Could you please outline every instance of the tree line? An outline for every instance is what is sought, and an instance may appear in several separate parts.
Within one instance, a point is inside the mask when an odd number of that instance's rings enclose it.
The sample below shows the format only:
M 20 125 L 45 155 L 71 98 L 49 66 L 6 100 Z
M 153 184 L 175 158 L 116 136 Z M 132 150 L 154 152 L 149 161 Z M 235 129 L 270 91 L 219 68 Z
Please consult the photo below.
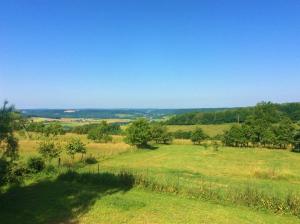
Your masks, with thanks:
M 247 119 L 253 112 L 255 109 L 255 107 L 247 107 L 243 108 L 224 109 L 223 111 L 207 112 L 192 112 L 183 114 L 175 115 L 165 122 L 171 125 L 183 125 L 206 124 L 211 124 L 234 123 L 244 123 Z M 300 103 L 291 103 L 277 104 L 269 102 L 262 102 L 257 105 L 266 105 L 274 109 L 282 116 L 288 117 L 290 119 L 295 122 L 300 120 Z M 279 122 L 280 120 L 278 116 L 275 122 Z

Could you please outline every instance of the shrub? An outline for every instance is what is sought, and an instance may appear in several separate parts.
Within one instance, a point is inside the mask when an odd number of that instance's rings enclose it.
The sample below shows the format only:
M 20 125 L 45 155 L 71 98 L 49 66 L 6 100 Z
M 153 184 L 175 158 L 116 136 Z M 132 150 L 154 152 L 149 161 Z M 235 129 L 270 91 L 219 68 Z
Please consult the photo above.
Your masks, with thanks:
M 43 159 L 44 158 L 38 157 L 32 157 L 30 158 L 29 158 L 27 162 L 27 166 L 30 171 L 34 173 L 36 173 L 40 172 L 45 169 L 45 163 Z

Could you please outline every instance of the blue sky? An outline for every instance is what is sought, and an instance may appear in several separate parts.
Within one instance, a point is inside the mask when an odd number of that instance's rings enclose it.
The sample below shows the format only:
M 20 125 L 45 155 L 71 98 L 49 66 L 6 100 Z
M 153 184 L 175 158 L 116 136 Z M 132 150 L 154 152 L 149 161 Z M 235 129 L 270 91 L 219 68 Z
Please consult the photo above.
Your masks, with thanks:
M 0 100 L 7 99 L 19 108 L 154 108 L 215 107 L 252 105 L 259 101 L 266 100 L 277 102 L 300 101 L 300 0 L 276 0 L 272 1 L 256 0 L 240 1 L 222 0 L 193 1 L 185 0 L 155 0 L 147 1 L 115 0 L 105 1 L 51 0 L 21 1 L 8 0 L 0 2 Z

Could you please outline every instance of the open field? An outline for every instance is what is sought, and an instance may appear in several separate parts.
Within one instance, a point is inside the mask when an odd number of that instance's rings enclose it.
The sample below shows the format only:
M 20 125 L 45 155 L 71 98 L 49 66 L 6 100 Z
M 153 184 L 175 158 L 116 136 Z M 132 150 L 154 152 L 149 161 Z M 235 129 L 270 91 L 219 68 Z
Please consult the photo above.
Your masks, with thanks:
M 59 222 L 68 223 L 72 222 L 79 223 L 221 223 L 300 223 L 300 219 L 288 212 L 274 210 L 264 207 L 246 205 L 243 200 L 232 203 L 228 196 L 233 197 L 249 188 L 257 190 L 260 194 L 274 197 L 278 200 L 284 200 L 291 194 L 300 195 L 300 155 L 286 150 L 275 150 L 256 148 L 238 148 L 222 147 L 217 151 L 210 147 L 206 148 L 175 141 L 173 145 L 158 145 L 153 149 L 135 149 L 122 142 L 122 136 L 115 136 L 112 143 L 96 143 L 87 139 L 85 135 L 67 134 L 63 136 L 57 136 L 55 141 L 63 142 L 73 137 L 79 137 L 87 146 L 88 152 L 97 158 L 99 164 L 81 166 L 78 171 L 82 175 L 89 173 L 91 180 L 101 178 L 104 172 L 113 175 L 121 171 L 125 171 L 144 178 L 138 183 L 125 187 L 121 184 L 107 185 L 77 177 L 78 179 L 70 181 L 63 173 L 48 177 L 37 181 L 31 180 L 23 186 L 11 189 L 1 195 L 0 200 L 12 202 L 5 204 L 0 211 L 0 223 L 31 223 L 54 223 Z M 37 146 L 39 141 L 37 135 L 35 140 L 20 139 L 20 154 L 24 158 L 37 154 Z M 196 189 L 204 189 L 212 196 L 207 197 L 189 193 Z M 70 164 L 70 159 L 63 153 L 63 161 Z M 14 199 L 18 197 L 18 205 L 14 208 Z M 151 187 L 146 185 L 147 180 L 152 183 Z M 8 213 L 12 210 L 16 211 L 16 215 Z M 273 203 L 272 199 L 267 203 Z
M 198 127 L 202 128 L 205 133 L 211 137 L 213 137 L 217 135 L 223 134 L 223 132 L 229 129 L 232 125 L 233 124 L 217 124 L 213 125 L 168 125 L 168 129 L 170 132 L 174 132 L 179 130 L 184 131 L 192 131 L 196 129 Z
M 102 119 L 84 118 L 62 118 L 58 119 L 50 118 L 37 117 L 33 117 L 32 120 L 36 122 L 53 121 L 59 122 L 62 125 L 68 127 L 74 127 L 87 124 L 100 123 L 103 121 L 105 121 L 108 123 L 126 123 L 131 121 L 130 119 L 120 118 Z

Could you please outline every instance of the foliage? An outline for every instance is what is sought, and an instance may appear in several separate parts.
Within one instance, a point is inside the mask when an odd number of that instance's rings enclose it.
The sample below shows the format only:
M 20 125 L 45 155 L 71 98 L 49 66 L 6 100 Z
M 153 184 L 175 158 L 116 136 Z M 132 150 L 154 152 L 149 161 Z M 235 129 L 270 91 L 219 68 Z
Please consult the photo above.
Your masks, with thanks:
M 35 122 L 31 121 L 31 122 L 27 124 L 26 129 L 28 131 L 37 132 L 42 134 L 48 137 L 51 136 L 64 135 L 65 133 L 65 131 L 62 125 L 58 122 Z
M 7 101 L 5 101 L 3 106 L 0 110 L 0 150 L 2 147 L 3 153 L 2 151 L 2 156 L 12 161 L 18 158 L 18 141 L 15 137 L 14 135 L 14 131 L 16 126 L 16 124 L 20 118 L 13 105 L 9 106 Z
M 293 151 L 298 152 L 300 152 L 300 130 L 299 130 L 295 133 L 294 137 L 294 141 L 293 142 L 294 146 Z
M 35 156 L 36 157 L 30 157 L 27 162 L 27 166 L 30 171 L 34 173 L 37 173 L 42 171 L 46 167 L 45 162 L 43 159 L 43 158 Z
M 74 127 L 72 130 L 72 132 L 79 134 L 88 134 L 91 130 L 103 127 L 103 124 L 105 124 L 106 128 L 107 134 L 113 135 L 117 135 L 122 134 L 122 129 L 121 131 L 120 125 L 115 123 L 109 124 L 106 122 L 104 121 L 99 124 L 98 123 L 86 124 Z
M 173 138 L 172 134 L 167 131 L 167 127 L 165 125 L 156 122 L 151 124 L 151 140 L 155 141 L 157 143 L 163 144 L 167 144 L 171 143 Z
M 62 150 L 61 151 L 61 146 L 58 144 L 56 144 L 52 141 L 44 141 L 39 144 L 38 151 L 42 156 L 44 158 L 50 162 L 53 160 L 51 159 L 57 158 L 59 157 Z
M 176 139 L 190 139 L 192 134 L 192 131 L 186 131 L 178 130 L 174 132 L 172 132 L 173 137 Z
M 89 131 L 87 137 L 89 139 L 91 139 L 97 142 L 101 142 L 106 143 L 112 141 L 112 136 L 109 135 L 111 130 L 111 129 L 107 122 L 104 121 L 100 123 L 102 124 L 90 130 Z
M 209 137 L 204 133 L 202 129 L 198 127 L 199 128 L 197 128 L 192 132 L 191 137 L 191 141 L 195 144 L 199 144 L 203 141 Z
M 138 147 L 144 147 L 148 145 L 148 143 L 151 139 L 151 128 L 149 122 L 145 119 L 138 119 L 130 124 L 126 131 L 126 136 L 125 140 L 128 144 L 137 146 Z
M 290 119 L 278 113 L 275 109 L 274 105 L 270 104 L 258 104 L 255 108 L 253 113 L 247 119 L 242 125 L 233 125 L 229 130 L 224 133 L 223 138 L 223 143 L 228 146 L 241 147 L 256 146 L 260 146 L 277 148 L 281 148 L 283 149 L 289 147 L 293 143 L 294 129 L 295 131 L 294 125 Z M 279 119 L 279 123 L 273 123 Z
M 232 123 L 236 122 L 241 123 L 245 122 L 250 115 L 254 113 L 259 114 L 263 112 L 272 123 L 278 123 L 281 115 L 285 116 L 289 118 L 293 121 L 297 121 L 300 120 L 300 103 L 294 103 L 276 104 L 269 102 L 264 102 L 257 104 L 257 107 L 234 108 L 232 109 L 223 109 L 222 111 L 204 112 L 192 112 L 181 114 L 176 115 L 170 118 L 166 123 L 172 125 L 182 125 L 205 124 L 213 124 Z M 267 117 L 263 117 L 264 120 Z
M 86 152 L 86 147 L 84 143 L 79 139 L 81 138 L 74 138 L 72 139 L 67 143 L 65 147 L 66 148 L 66 152 L 73 160 L 76 153 L 80 153 L 82 154 L 82 158 L 83 158 L 83 154 L 87 153 Z

